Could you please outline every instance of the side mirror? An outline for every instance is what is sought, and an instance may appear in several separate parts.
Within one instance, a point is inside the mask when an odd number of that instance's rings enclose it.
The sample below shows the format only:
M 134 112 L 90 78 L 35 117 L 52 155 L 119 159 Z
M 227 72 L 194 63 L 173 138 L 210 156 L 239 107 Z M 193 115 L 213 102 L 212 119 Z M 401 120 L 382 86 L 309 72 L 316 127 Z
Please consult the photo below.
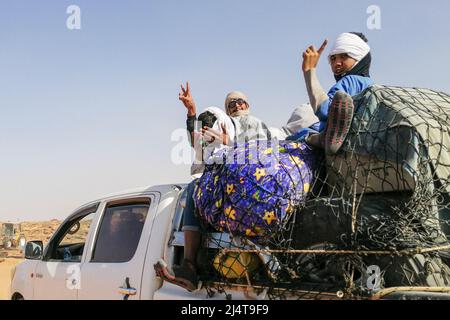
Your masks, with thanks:
M 76 233 L 77 233 L 80 228 L 80 223 L 79 221 L 77 222 L 73 225 L 71 227 L 68 232 L 68 234 L 72 235 Z
M 31 241 L 26 243 L 25 252 L 25 258 L 31 260 L 38 260 L 42 259 L 43 249 L 43 242 L 41 241 Z

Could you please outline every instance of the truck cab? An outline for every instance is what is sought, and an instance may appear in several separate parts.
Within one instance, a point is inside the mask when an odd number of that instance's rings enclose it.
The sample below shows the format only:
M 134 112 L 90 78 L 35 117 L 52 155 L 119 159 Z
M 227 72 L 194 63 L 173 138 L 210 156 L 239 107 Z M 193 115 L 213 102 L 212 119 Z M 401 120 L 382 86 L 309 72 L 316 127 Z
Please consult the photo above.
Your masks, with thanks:
M 30 299 L 131 300 L 147 299 L 164 300 L 268 299 L 273 295 L 282 295 L 287 299 L 341 299 L 344 293 L 337 287 L 321 286 L 320 282 L 306 282 L 290 293 L 284 284 L 278 283 L 276 276 L 279 263 L 274 255 L 249 239 L 243 239 L 212 230 L 205 230 L 200 257 L 200 282 L 197 290 L 190 292 L 183 288 L 162 280 L 155 273 L 154 264 L 163 259 L 170 269 L 183 260 L 184 238 L 182 230 L 183 211 L 186 201 L 186 184 L 148 187 L 120 193 L 87 203 L 76 210 L 59 226 L 44 249 L 41 241 L 28 242 L 25 251 L 26 260 L 17 266 L 13 273 L 11 299 L 16 300 Z M 296 225 L 297 235 L 294 239 L 296 248 L 317 251 L 335 249 L 318 245 L 341 236 L 343 230 L 336 219 L 323 203 L 323 199 L 319 198 L 308 201 Z M 372 292 L 374 297 L 444 299 L 450 299 L 441 268 L 436 267 L 424 280 L 431 288 L 414 291 L 411 286 L 407 291 L 385 289 Z M 325 257 L 321 258 L 306 253 L 297 255 L 304 271 L 311 275 L 310 280 L 316 275 L 323 274 L 323 270 L 317 270 L 317 261 L 326 270 L 329 266 Z M 405 263 L 418 270 L 417 276 L 430 271 L 430 265 L 420 254 Z M 233 250 L 250 250 L 246 257 L 244 271 L 239 271 Z M 366 202 L 365 206 L 378 206 L 379 199 L 375 198 L 372 202 Z M 359 281 L 363 283 L 367 278 L 362 277 Z
M 90 202 L 77 209 L 60 225 L 44 248 L 41 241 L 28 242 L 25 251 L 26 260 L 17 266 L 13 273 L 11 295 L 12 300 L 50 300 L 69 299 L 92 300 L 96 299 L 121 300 L 159 299 L 163 300 L 192 299 L 244 299 L 257 297 L 250 286 L 237 286 L 231 292 L 215 292 L 200 285 L 198 290 L 191 292 L 160 279 L 156 276 L 153 265 L 162 258 L 171 266 L 180 262 L 183 257 L 184 240 L 182 230 L 182 214 L 186 199 L 186 184 L 149 187 L 121 193 Z M 229 234 L 210 231 L 205 239 L 203 249 L 216 255 L 221 247 L 233 247 Z M 212 265 L 212 261 L 206 261 L 206 265 Z
M 27 260 L 17 266 L 13 275 L 11 299 L 20 299 L 152 299 L 156 290 L 161 286 L 161 280 L 155 277 L 153 263 L 163 257 L 166 240 L 169 236 L 171 221 L 183 186 L 167 185 L 134 190 L 103 198 L 86 204 L 74 211 L 60 226 L 44 249 L 41 241 L 28 242 L 25 252 Z

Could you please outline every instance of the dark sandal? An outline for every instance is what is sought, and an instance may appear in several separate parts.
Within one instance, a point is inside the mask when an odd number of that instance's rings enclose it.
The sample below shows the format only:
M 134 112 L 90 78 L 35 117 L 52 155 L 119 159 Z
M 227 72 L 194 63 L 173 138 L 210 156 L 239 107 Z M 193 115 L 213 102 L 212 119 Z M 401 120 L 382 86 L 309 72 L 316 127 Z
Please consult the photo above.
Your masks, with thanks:
M 354 106 L 352 97 L 343 91 L 339 91 L 335 94 L 330 107 L 325 133 L 325 153 L 331 155 L 336 154 L 343 144 L 351 126 L 354 110 Z
M 198 280 L 195 268 L 191 262 L 185 260 L 181 266 L 174 266 L 174 274 L 170 273 L 165 262 L 161 260 L 153 265 L 157 276 L 166 281 L 176 285 L 184 288 L 189 291 L 196 291 L 198 284 Z

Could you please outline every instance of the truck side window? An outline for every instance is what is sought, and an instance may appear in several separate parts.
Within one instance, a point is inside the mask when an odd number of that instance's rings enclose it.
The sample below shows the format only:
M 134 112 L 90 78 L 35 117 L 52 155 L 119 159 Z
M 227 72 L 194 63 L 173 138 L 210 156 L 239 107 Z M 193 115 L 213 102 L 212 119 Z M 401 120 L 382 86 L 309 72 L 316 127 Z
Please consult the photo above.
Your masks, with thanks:
M 65 234 L 59 242 L 56 248 L 51 257 L 52 260 L 61 260 L 65 262 L 81 262 L 81 260 L 90 227 L 93 217 L 95 213 L 91 213 L 81 219 L 73 221 L 70 226 L 67 230 Z
M 137 203 L 129 204 L 124 204 L 107 206 L 103 216 L 94 249 L 91 262 L 101 262 L 108 263 L 129 262 L 133 257 L 137 248 L 150 205 L 150 200 Z

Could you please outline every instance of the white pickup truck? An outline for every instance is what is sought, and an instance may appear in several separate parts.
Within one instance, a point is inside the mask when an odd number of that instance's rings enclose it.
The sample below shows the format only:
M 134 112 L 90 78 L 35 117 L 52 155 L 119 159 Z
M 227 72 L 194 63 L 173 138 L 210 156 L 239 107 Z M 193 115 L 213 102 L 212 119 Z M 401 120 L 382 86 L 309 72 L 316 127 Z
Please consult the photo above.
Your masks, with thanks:
M 154 264 L 163 258 L 170 268 L 175 264 L 179 264 L 182 258 L 184 239 L 181 229 L 183 208 L 186 200 L 185 185 L 163 185 L 129 191 L 90 202 L 76 210 L 63 222 L 54 234 L 44 249 L 41 241 L 32 241 L 27 243 L 25 254 L 27 260 L 18 265 L 13 272 L 11 290 L 11 300 L 44 299 L 124 299 L 128 300 L 149 299 L 174 300 L 181 299 L 261 299 L 270 298 L 267 291 L 256 286 L 241 284 L 227 286 L 226 290 L 219 290 L 199 284 L 199 289 L 192 292 L 162 280 L 155 275 Z M 302 230 L 300 238 L 305 238 L 300 241 L 308 245 L 322 242 L 321 236 L 332 237 L 335 232 L 330 226 L 335 224 L 328 216 L 325 220 L 319 215 L 319 220 L 310 220 L 320 212 L 321 199 L 314 206 L 314 213 L 303 215 L 309 218 L 303 222 L 310 226 L 310 232 Z M 426 293 L 422 288 L 412 292 L 410 287 L 407 292 L 394 292 L 387 289 L 376 292 L 375 296 L 381 298 L 423 298 L 450 299 L 447 288 L 428 289 Z M 203 244 L 206 250 L 217 252 L 231 242 L 228 234 L 211 232 Z M 338 299 L 343 297 L 343 291 L 323 291 L 319 293 L 308 292 L 300 298 Z M 423 271 L 425 266 L 418 262 L 413 265 Z M 436 275 L 430 274 L 426 278 L 433 282 Z M 260 259 L 264 260 L 264 254 L 259 254 Z M 435 283 L 430 286 L 440 286 Z M 325 225 L 319 221 L 326 221 Z
M 293 211 L 280 233 L 271 234 L 273 242 L 263 249 L 245 239 L 207 229 L 203 247 L 203 261 L 198 290 L 191 292 L 162 280 L 155 275 L 154 264 L 163 259 L 170 270 L 183 259 L 184 239 L 181 229 L 183 208 L 186 201 L 185 185 L 158 186 L 126 192 L 91 202 L 79 208 L 63 222 L 44 249 L 41 241 L 28 242 L 25 250 L 27 260 L 18 266 L 13 274 L 11 299 L 252 299 L 277 298 L 301 298 L 335 298 L 450 299 L 450 230 L 449 137 L 450 95 L 426 89 L 375 86 L 352 98 L 357 108 L 346 144 L 338 154 L 326 157 L 326 164 L 313 185 L 307 185 L 314 195 Z M 245 274 L 234 269 L 229 273 L 232 264 L 243 256 L 236 253 L 236 249 L 245 250 L 247 260 Z
M 183 204 L 185 200 L 184 185 L 164 185 L 134 190 L 103 198 L 86 204 L 73 212 L 61 225 L 54 234 L 44 249 L 41 241 L 32 241 L 26 244 L 26 260 L 16 267 L 13 273 L 11 295 L 12 300 L 45 299 L 212 299 L 223 299 L 231 297 L 218 293 L 213 296 L 205 289 L 189 292 L 182 288 L 163 281 L 156 276 L 153 265 L 162 258 L 172 266 L 183 246 L 183 235 L 180 231 L 182 218 Z M 248 292 L 237 289 L 232 299 L 240 299 L 248 297 Z

